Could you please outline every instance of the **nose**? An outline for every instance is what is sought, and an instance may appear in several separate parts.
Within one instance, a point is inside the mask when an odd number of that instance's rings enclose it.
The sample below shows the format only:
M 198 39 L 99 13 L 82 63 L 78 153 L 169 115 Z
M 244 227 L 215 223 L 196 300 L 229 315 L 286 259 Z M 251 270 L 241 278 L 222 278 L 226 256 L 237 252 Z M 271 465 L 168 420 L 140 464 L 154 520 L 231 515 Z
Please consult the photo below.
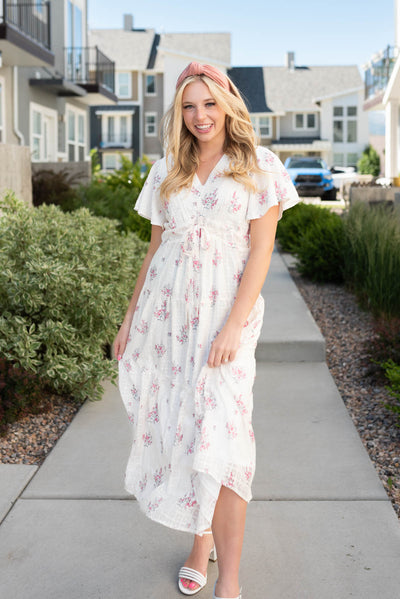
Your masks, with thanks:
M 196 116 L 198 120 L 202 120 L 205 116 L 205 108 L 201 106 L 199 107 L 197 107 L 196 114 Z

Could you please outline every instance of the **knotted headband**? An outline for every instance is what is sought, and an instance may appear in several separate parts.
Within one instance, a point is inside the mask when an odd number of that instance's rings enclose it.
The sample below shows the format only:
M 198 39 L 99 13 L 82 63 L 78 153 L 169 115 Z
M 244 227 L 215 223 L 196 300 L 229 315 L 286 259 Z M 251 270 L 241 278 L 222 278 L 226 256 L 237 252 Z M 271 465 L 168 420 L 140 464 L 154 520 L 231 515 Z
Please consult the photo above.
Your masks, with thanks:
M 201 64 L 197 62 L 191 62 L 183 71 L 179 76 L 177 81 L 176 88 L 180 86 L 185 79 L 191 76 L 204 75 L 208 77 L 214 81 L 220 86 L 230 92 L 230 86 L 228 78 L 221 71 L 215 67 L 207 64 Z

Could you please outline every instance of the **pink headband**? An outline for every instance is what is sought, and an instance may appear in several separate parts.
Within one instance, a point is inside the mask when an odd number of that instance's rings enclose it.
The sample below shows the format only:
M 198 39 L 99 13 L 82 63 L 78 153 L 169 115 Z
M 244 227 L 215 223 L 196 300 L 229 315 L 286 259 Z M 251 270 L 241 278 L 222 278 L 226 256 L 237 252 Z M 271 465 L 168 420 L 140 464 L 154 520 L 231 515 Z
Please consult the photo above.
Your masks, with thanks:
M 191 76 L 204 75 L 208 77 L 214 81 L 220 86 L 230 92 L 230 86 L 228 78 L 218 69 L 210 65 L 205 64 L 203 65 L 199 63 L 195 62 L 191 62 L 184 70 L 179 76 L 177 81 L 176 88 L 180 86 L 185 79 Z

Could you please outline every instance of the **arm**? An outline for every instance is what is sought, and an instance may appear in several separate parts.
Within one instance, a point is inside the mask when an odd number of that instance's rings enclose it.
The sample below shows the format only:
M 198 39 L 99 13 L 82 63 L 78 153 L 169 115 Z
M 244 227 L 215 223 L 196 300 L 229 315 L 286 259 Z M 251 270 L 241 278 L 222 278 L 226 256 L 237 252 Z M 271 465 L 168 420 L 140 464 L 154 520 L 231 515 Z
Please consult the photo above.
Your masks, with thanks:
M 117 358 L 119 360 L 124 353 L 133 317 L 136 307 L 138 299 L 144 283 L 149 266 L 154 255 L 161 243 L 162 227 L 157 225 L 152 225 L 151 240 L 147 252 L 140 270 L 138 276 L 133 294 L 126 313 L 124 320 L 114 341 L 114 354 Z
M 240 343 L 241 332 L 249 314 L 254 305 L 264 283 L 269 267 L 275 239 L 279 210 L 279 206 L 272 206 L 263 217 L 250 221 L 250 235 L 251 243 L 250 254 L 242 278 L 235 301 L 225 324 L 221 331 L 217 336 L 212 344 L 207 362 L 210 367 L 219 366 L 225 360 L 233 361 Z

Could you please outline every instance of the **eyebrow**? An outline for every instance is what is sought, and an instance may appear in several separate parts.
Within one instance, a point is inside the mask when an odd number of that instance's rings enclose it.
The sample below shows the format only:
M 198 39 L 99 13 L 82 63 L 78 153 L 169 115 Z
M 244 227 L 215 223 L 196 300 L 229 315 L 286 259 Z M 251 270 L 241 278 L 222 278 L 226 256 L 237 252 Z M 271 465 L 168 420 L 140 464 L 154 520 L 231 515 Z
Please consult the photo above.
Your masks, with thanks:
M 210 97 L 210 98 L 205 99 L 202 101 L 207 102 L 211 101 L 215 102 L 215 99 Z M 184 104 L 193 104 L 194 102 L 190 100 L 187 100 L 182 103 Z

